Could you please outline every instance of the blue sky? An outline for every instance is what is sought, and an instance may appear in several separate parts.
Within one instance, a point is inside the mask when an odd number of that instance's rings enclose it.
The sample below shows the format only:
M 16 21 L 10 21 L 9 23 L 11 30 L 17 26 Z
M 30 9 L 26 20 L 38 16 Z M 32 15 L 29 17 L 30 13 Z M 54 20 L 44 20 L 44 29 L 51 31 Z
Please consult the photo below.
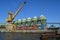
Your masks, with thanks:
M 14 14 L 21 4 L 25 1 L 27 2 L 19 13 L 15 18 L 14 20 L 16 20 L 30 17 L 33 18 L 35 16 L 39 17 L 41 15 L 45 15 L 47 19 L 47 22 L 60 22 L 60 0 L 0 0 L 0 22 L 6 22 L 6 18 L 9 16 L 8 13 L 10 11 L 12 11 L 13 15 Z

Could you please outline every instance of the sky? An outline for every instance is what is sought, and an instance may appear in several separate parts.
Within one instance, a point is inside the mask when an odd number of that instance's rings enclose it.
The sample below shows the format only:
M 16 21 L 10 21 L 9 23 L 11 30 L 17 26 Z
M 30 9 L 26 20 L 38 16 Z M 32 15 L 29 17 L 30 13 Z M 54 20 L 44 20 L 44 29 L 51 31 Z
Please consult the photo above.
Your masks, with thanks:
M 6 22 L 6 17 L 7 19 L 9 15 L 8 14 L 9 11 L 12 11 L 13 14 L 13 16 L 16 11 L 24 1 L 26 1 L 27 2 L 21 10 L 17 15 L 14 20 L 16 20 L 30 17 L 33 18 L 35 16 L 40 17 L 38 16 L 42 15 L 46 16 L 47 20 L 47 22 L 60 22 L 60 0 L 4 0 L 0 0 L 0 22 Z

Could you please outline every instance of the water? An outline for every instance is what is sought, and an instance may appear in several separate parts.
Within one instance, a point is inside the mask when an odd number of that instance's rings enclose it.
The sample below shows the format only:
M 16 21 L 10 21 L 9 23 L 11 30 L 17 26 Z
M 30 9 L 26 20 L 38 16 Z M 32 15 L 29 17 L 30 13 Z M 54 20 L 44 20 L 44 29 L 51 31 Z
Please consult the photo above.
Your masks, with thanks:
M 17 32 L 19 33 L 0 33 L 0 40 L 40 40 L 40 34 L 36 34 L 26 33 L 21 33 Z
M 12 32 L 8 33 L 4 32 L 0 32 L 0 40 L 42 40 L 40 39 L 41 35 L 39 34 L 27 33 L 21 33 L 17 32 L 13 33 Z M 56 40 L 58 39 L 50 38 L 47 40 Z

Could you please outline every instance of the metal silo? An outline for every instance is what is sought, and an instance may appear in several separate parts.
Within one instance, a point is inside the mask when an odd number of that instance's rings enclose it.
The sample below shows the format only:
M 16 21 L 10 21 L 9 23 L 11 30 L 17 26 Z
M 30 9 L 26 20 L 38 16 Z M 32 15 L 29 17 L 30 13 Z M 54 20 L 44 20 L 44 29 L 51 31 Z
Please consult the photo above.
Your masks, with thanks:
M 35 16 L 32 18 L 32 22 L 33 26 L 35 23 L 37 25 L 38 18 Z
M 26 19 L 24 19 L 26 18 L 22 19 L 21 24 L 22 25 L 26 26 Z
M 39 19 L 41 23 L 41 27 L 43 30 L 46 25 L 46 17 L 43 15 L 41 15 Z
M 31 18 L 29 16 L 27 19 L 27 20 L 26 24 L 27 22 L 27 26 L 31 26 Z
M 21 28 L 21 19 L 18 19 L 18 24 Z

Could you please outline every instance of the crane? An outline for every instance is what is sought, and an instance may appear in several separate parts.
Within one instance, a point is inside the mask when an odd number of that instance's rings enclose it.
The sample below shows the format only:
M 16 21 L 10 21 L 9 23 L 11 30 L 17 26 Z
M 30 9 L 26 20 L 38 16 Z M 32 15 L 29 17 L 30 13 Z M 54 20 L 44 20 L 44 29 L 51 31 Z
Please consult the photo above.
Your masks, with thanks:
M 16 16 L 19 12 L 20 10 L 21 12 L 21 10 L 26 3 L 27 2 L 23 2 L 16 12 L 15 13 L 13 16 L 11 11 L 7 14 L 9 14 L 9 16 L 6 20 L 6 22 L 8 22 L 9 23 L 7 27 L 5 28 L 9 31 L 10 30 L 16 30 L 16 27 L 12 22 Z

